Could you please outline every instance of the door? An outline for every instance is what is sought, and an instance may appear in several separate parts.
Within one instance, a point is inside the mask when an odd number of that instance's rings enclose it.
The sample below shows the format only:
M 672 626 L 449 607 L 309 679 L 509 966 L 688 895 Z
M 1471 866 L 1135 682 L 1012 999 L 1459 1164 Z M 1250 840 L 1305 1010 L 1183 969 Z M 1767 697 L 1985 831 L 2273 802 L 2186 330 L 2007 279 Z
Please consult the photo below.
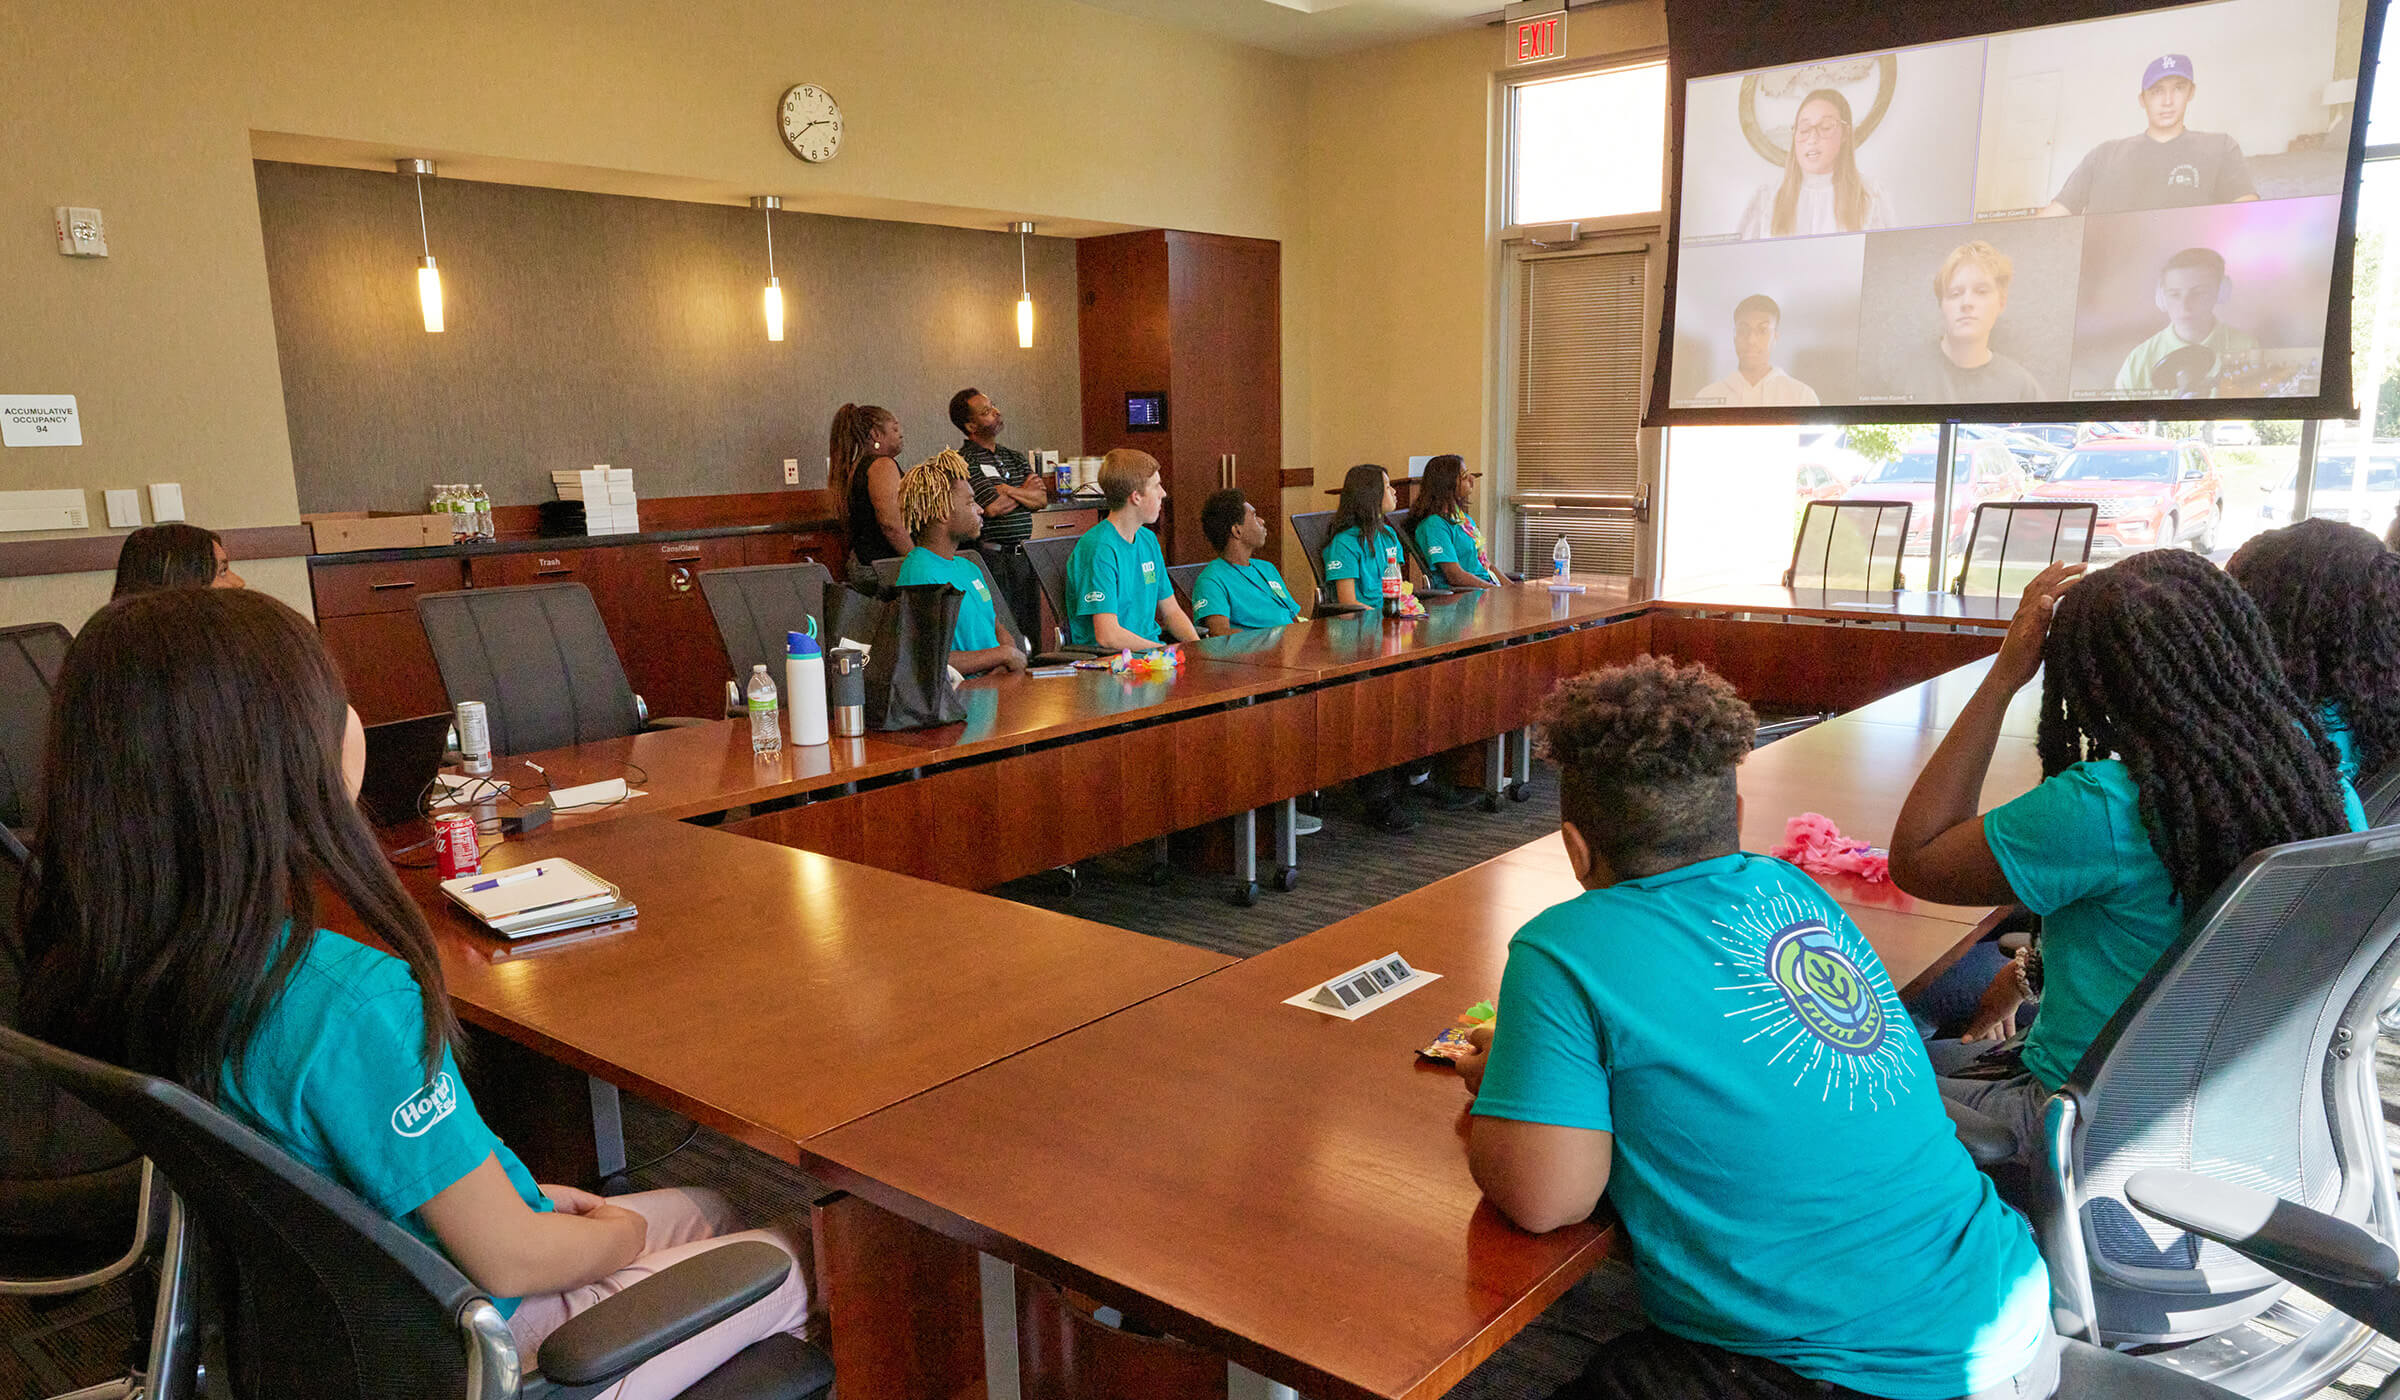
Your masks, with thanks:
M 1169 410 L 1174 449 L 1168 517 L 1161 522 L 1162 541 L 1173 564 L 1202 562 L 1213 556 L 1200 523 L 1201 507 L 1209 493 L 1230 487 L 1239 488 L 1268 524 L 1267 560 L 1279 562 L 1281 539 L 1280 245 L 1272 241 L 1172 231 L 1168 232 L 1171 351 Z
M 1493 536 L 1512 548 L 1512 567 L 1528 573 L 1547 573 L 1555 541 L 1566 538 L 1579 573 L 1650 575 L 1650 499 L 1657 461 L 1655 436 L 1639 429 L 1648 338 L 1645 312 L 1652 266 L 1649 248 L 1641 245 L 1619 250 L 1517 258 L 1513 276 L 1500 461 L 1505 509 Z

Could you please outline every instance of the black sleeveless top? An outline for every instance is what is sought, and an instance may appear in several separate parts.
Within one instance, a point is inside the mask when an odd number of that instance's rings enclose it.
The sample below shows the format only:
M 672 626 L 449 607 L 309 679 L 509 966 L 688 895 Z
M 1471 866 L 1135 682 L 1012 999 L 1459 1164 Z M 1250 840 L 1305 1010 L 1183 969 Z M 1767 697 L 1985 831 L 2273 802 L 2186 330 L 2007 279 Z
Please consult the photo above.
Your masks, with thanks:
M 850 480 L 847 505 L 848 527 L 848 547 L 851 560 L 863 569 L 870 569 L 876 561 L 897 556 L 878 521 L 868 487 L 871 464 L 881 458 L 870 456 L 859 463 L 853 470 Z

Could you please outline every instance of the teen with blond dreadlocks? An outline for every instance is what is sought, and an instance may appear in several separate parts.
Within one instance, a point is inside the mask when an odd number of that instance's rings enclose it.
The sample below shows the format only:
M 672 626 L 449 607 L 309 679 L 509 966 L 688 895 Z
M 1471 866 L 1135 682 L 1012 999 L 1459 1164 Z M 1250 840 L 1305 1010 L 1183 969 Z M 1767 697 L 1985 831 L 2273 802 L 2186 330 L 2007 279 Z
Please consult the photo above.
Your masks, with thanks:
M 2340 753 L 2343 776 L 2352 781 L 2379 773 L 2400 756 L 2400 558 L 2365 529 L 2325 519 L 2312 519 L 2256 536 L 2236 552 L 2226 569 L 2258 605 L 2274 638 L 2285 675 L 2302 700 L 2313 707 L 2328 738 Z
M 1889 853 L 1893 883 L 1918 898 L 1962 905 L 2020 903 L 2044 919 L 2037 963 L 2024 958 L 2000 970 L 1963 1038 L 1929 1046 L 1946 1095 L 2012 1129 L 2022 1158 L 2034 1143 L 2041 1105 L 2075 1070 L 2095 1038 L 2193 914 L 2242 861 L 2266 847 L 2364 829 L 2364 816 L 2309 708 L 2285 680 L 2266 623 L 2242 588 L 2207 560 L 2180 550 L 2149 550 L 2078 581 L 2083 565 L 2051 565 L 2028 586 L 1992 669 L 1920 774 L 1897 819 Z M 1980 816 L 1976 807 L 2007 704 L 2039 669 L 2044 679 L 2037 743 L 2045 780 L 2029 793 Z M 1978 1041 L 2013 1035 L 2016 1010 L 2038 990 L 2041 1005 L 2023 1043 L 1982 1053 Z
M 947 584 L 964 594 L 954 633 L 949 664 L 965 676 L 991 671 L 1023 671 L 1028 663 L 1024 654 L 999 635 L 995 610 L 982 568 L 974 559 L 959 556 L 959 547 L 979 537 L 983 518 L 968 481 L 968 465 L 956 451 L 947 449 L 904 474 L 899 490 L 900 509 L 915 546 L 903 560 L 896 582 L 901 586 Z

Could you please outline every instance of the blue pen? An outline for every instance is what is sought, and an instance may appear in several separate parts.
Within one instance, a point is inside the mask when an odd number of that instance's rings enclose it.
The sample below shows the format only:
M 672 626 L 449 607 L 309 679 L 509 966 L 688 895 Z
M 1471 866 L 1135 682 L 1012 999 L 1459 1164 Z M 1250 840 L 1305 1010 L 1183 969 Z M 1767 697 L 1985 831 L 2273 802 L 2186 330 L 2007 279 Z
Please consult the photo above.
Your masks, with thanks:
M 467 887 L 466 893 L 485 892 L 515 881 L 536 876 L 543 873 L 538 863 L 498 875 Z

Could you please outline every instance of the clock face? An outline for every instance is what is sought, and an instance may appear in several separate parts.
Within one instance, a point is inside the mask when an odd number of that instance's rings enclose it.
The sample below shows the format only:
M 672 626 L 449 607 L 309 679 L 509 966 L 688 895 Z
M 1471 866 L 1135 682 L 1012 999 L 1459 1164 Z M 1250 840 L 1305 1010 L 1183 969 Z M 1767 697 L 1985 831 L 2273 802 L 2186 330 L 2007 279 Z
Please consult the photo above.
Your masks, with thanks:
M 779 105 L 779 124 L 783 140 L 792 153 L 804 161 L 815 163 L 832 159 L 840 149 L 843 133 L 842 114 L 832 95 L 813 84 L 798 84 L 785 91 Z

